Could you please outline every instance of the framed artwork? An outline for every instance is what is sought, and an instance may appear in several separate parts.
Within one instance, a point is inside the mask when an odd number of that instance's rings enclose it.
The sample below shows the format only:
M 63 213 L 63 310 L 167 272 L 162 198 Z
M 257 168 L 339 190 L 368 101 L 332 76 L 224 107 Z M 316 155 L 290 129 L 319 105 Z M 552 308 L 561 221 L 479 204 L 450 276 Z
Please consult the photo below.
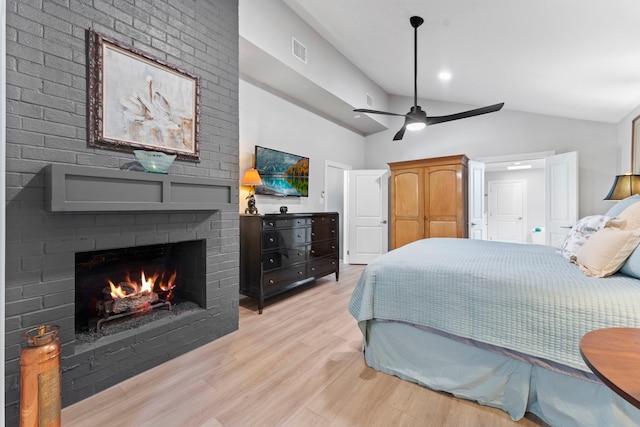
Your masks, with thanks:
M 632 124 L 632 148 L 631 152 L 632 164 L 632 174 L 640 174 L 640 116 L 638 116 L 633 119 Z
M 178 159 L 199 161 L 200 155 L 199 137 L 200 119 L 200 78 L 166 62 L 90 29 L 89 37 L 89 146 L 132 152 L 136 148 L 176 154 Z

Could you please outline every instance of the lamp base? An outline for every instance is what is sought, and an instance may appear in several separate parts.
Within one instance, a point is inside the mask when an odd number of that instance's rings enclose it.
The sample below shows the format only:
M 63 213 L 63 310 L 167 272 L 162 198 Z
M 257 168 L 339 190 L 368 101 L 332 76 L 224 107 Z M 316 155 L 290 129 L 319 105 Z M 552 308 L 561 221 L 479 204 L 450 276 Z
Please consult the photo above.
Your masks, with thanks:
M 258 214 L 258 210 L 256 206 L 255 205 L 255 198 L 253 194 L 250 194 L 247 198 L 248 200 L 247 207 L 245 210 L 245 214 Z

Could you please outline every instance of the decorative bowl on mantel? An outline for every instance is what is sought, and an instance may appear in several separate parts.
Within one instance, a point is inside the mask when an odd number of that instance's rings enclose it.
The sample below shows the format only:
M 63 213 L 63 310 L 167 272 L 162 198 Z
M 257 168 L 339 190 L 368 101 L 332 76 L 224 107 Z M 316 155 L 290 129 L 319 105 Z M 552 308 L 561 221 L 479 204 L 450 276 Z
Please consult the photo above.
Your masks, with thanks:
M 136 158 L 147 172 L 156 173 L 162 173 L 166 174 L 168 169 L 176 158 L 176 155 L 169 155 L 161 152 L 142 150 L 134 150 L 134 154 Z

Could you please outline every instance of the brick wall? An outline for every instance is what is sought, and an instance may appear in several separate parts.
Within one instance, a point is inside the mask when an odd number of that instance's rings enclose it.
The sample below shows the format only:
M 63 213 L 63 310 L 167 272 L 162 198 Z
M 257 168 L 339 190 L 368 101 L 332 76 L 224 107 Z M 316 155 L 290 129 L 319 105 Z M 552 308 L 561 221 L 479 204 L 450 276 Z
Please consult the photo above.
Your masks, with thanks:
M 61 326 L 60 339 L 63 345 L 63 406 L 68 405 L 236 329 L 238 325 L 238 206 L 215 212 L 181 212 L 92 214 L 50 213 L 44 207 L 44 167 L 54 162 L 117 169 L 134 160 L 132 154 L 88 147 L 87 108 L 87 30 L 91 28 L 144 51 L 201 77 L 201 159 L 200 163 L 176 161 L 169 172 L 173 174 L 227 179 L 232 181 L 232 200 L 238 200 L 238 0 L 7 0 L 7 142 L 6 367 L 6 425 L 17 425 L 19 414 L 19 356 L 24 343 L 20 336 L 27 329 L 43 324 L 55 323 Z M 74 342 L 74 252 L 190 240 L 207 239 L 206 309 L 185 317 L 171 326 L 147 327 L 120 340 L 79 351 Z M 134 358 L 135 364 L 122 362 Z

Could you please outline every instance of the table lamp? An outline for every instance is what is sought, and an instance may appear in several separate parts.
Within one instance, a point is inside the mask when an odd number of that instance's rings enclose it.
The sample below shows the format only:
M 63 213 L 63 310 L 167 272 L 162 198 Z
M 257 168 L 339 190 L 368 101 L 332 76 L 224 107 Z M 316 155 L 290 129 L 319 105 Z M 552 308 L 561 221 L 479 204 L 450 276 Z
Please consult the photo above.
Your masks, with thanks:
M 608 195 L 603 200 L 621 200 L 635 194 L 640 194 L 640 175 L 636 175 L 629 173 L 616 176 L 613 184 Z
M 246 199 L 248 200 L 247 208 L 245 209 L 245 213 L 254 214 L 258 214 L 258 210 L 255 205 L 256 203 L 254 195 L 256 185 L 262 185 L 263 183 L 256 169 L 252 168 L 246 171 L 242 180 L 242 186 L 249 186 L 250 188 L 249 194 Z

